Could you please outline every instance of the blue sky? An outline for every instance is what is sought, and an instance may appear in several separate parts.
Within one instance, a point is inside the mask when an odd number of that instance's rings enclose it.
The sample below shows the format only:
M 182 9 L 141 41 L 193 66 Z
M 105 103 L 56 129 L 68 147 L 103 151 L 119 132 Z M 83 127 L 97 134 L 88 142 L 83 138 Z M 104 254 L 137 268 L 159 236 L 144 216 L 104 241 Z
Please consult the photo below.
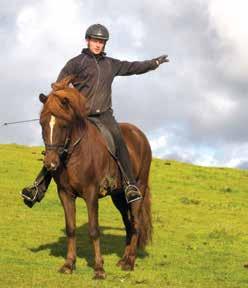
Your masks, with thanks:
M 79 54 L 85 45 L 84 34 L 87 27 L 93 23 L 102 23 L 110 29 L 111 38 L 106 48 L 107 54 L 112 57 L 125 60 L 147 60 L 163 54 L 169 54 L 170 63 L 162 65 L 158 70 L 142 75 L 116 78 L 113 85 L 113 106 L 117 120 L 133 123 L 142 128 L 148 136 L 155 156 L 167 159 L 175 159 L 202 165 L 213 166 L 247 167 L 248 159 L 248 150 L 246 126 L 248 116 L 246 111 L 247 103 L 248 46 L 247 27 L 248 22 L 246 13 L 248 6 L 246 1 L 216 0 L 190 0 L 186 1 L 172 0 L 115 1 L 73 0 L 7 1 L 3 0 L 0 4 L 1 76 L 1 90 L 0 123 L 38 117 L 41 106 L 37 98 L 40 92 L 48 93 L 60 70 L 69 59 Z M 0 127 L 0 143 L 17 143 L 31 145 L 42 144 L 39 123 Z

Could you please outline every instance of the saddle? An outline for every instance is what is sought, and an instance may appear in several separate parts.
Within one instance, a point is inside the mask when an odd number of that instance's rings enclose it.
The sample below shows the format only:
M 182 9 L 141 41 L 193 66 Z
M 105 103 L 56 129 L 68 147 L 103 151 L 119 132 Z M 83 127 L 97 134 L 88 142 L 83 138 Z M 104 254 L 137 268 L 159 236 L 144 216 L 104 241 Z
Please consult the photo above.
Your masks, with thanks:
M 95 117 L 88 117 L 88 120 L 96 126 L 103 136 L 106 141 L 107 145 L 107 148 L 111 155 L 116 159 L 117 159 L 116 150 L 116 148 L 114 140 L 112 135 L 108 128 L 97 118 Z
M 121 173 L 122 178 L 125 183 L 129 185 L 129 181 L 127 176 L 117 156 L 117 148 L 115 145 L 115 143 L 112 135 L 108 128 L 97 118 L 88 116 L 88 118 L 87 119 L 96 126 L 106 140 L 107 148 L 111 156 L 113 157 L 117 164 Z

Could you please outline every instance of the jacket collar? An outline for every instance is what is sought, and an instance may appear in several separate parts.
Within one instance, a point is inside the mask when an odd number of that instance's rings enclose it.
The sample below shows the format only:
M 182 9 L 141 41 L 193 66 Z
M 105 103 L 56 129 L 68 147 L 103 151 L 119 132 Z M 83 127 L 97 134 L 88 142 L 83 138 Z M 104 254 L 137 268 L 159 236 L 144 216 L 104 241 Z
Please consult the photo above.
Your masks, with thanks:
M 83 53 L 91 57 L 95 57 L 98 61 L 105 57 L 106 55 L 106 53 L 104 52 L 99 53 L 101 54 L 96 55 L 89 50 L 89 48 L 84 48 L 81 53 Z

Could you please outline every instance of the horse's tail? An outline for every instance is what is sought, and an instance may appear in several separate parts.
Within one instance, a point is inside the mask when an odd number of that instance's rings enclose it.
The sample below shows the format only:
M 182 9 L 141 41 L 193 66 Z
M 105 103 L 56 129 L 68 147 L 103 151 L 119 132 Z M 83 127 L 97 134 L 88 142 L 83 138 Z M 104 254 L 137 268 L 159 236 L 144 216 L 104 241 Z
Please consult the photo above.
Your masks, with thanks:
M 144 248 L 152 239 L 152 232 L 153 228 L 152 225 L 151 206 L 151 197 L 150 188 L 148 184 L 145 188 L 145 189 L 142 201 L 142 205 L 140 213 L 140 230 L 138 242 L 138 247 L 140 248 Z

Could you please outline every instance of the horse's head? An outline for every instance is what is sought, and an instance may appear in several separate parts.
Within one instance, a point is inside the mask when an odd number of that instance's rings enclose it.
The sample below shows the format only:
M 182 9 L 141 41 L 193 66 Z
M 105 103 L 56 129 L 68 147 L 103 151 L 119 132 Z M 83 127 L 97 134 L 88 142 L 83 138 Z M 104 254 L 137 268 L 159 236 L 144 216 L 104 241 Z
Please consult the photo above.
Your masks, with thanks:
M 76 90 L 73 86 L 69 86 L 73 79 L 71 75 L 58 82 L 52 84 L 52 90 L 48 96 L 40 93 L 39 99 L 44 104 L 40 116 L 40 122 L 42 129 L 42 136 L 46 148 L 44 162 L 45 167 L 49 170 L 55 171 L 60 166 L 60 156 L 69 144 L 73 125 L 78 121 L 81 121 L 86 115 L 85 97 Z

